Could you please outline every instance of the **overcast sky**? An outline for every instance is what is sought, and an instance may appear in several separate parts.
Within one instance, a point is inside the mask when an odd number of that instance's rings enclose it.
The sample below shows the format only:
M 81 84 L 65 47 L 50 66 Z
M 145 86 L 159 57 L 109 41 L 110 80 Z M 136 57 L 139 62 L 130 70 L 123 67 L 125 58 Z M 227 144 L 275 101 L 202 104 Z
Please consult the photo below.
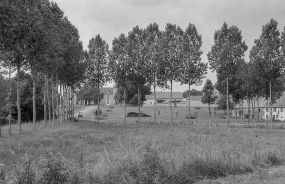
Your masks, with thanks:
M 210 50 L 214 42 L 213 36 L 215 31 L 221 28 L 224 21 L 230 26 L 235 24 L 242 32 L 242 36 L 249 48 L 245 55 L 245 60 L 249 61 L 248 54 L 253 45 L 254 39 L 260 37 L 262 26 L 269 22 L 271 18 L 275 19 L 279 23 L 278 27 L 280 32 L 283 32 L 285 23 L 285 0 L 193 0 L 52 0 L 57 3 L 71 22 L 76 26 L 78 30 L 85 49 L 86 49 L 90 39 L 99 33 L 108 44 L 111 49 L 112 40 L 122 33 L 127 34 L 131 29 L 137 25 L 141 28 L 144 28 L 151 23 L 155 22 L 160 26 L 160 30 L 164 30 L 166 23 L 171 23 L 179 25 L 184 31 L 189 23 L 195 24 L 199 33 L 202 37 L 203 43 L 202 50 L 204 53 L 202 57 L 202 62 L 207 62 L 207 54 Z M 182 86 L 178 83 L 173 86 L 173 91 L 184 91 L 189 88 L 185 85 Z M 204 82 L 208 78 L 212 80 L 213 84 L 216 82 L 216 75 L 209 70 Z M 204 84 L 190 87 L 201 90 Z

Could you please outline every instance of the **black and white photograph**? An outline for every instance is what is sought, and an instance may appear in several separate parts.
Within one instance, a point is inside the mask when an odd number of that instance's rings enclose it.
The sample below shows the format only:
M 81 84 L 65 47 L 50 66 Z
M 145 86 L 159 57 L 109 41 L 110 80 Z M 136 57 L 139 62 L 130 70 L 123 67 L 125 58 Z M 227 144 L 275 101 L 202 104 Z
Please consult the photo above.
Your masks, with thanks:
M 285 0 L 280 0 L 19 0 L 0 0 L 0 184 L 285 184 Z

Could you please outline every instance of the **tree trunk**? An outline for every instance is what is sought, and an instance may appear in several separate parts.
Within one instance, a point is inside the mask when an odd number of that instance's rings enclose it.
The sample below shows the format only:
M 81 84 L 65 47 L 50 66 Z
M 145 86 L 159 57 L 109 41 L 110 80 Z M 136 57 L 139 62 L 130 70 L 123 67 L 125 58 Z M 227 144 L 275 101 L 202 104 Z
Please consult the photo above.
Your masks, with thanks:
M 259 98 L 257 96 L 257 102 L 258 108 L 257 113 L 258 111 L 257 118 L 258 123 L 259 122 L 260 116 L 260 114 L 259 109 L 260 111 L 259 102 Z
M 172 82 L 174 81 L 170 80 L 171 88 L 171 104 L 170 102 L 171 106 L 170 105 L 171 113 L 171 126 L 173 126 L 173 114 L 172 101 Z
M 74 91 L 73 87 L 70 87 L 71 93 L 71 121 L 74 122 Z
M 71 121 L 71 87 L 68 87 L 68 120 Z
M 256 98 L 254 98 L 253 103 L 253 116 L 254 122 L 253 120 L 254 124 L 256 122 L 255 117 L 256 119 L 255 112 L 255 106 Z
M 32 96 L 33 100 L 33 126 L 34 124 L 33 129 L 36 130 L 36 73 L 37 72 L 33 71 L 30 73 L 32 74 L 33 90 L 33 98 Z
M 63 122 L 63 105 L 62 92 L 62 87 L 61 83 L 59 84 L 60 88 L 60 97 L 59 95 L 60 103 L 60 112 L 61 120 L 60 118 L 61 121 L 61 125 Z
M 139 118 L 139 123 L 141 123 L 141 117 L 140 106 L 141 96 L 140 92 L 141 94 L 140 88 L 140 84 L 138 84 L 138 104 Z
M 211 113 L 210 104 L 208 104 L 209 116 L 210 119 L 211 117 Z
M 58 94 L 59 84 L 57 80 L 56 89 L 56 102 L 57 102 L 56 106 L 57 112 L 57 124 L 59 124 L 60 111 L 59 110 L 60 105 L 59 92 Z
M 242 115 L 241 113 L 242 119 L 242 123 L 244 123 L 244 112 L 243 99 L 242 100 Z
M 98 105 L 98 113 L 97 122 L 99 125 L 100 111 L 100 90 L 99 83 L 98 81 L 97 87 L 98 93 L 98 97 L 97 101 Z
M 49 80 L 47 80 L 47 94 L 48 106 L 48 110 L 49 122 L 49 126 L 51 126 L 51 102 L 50 98 L 49 94 L 50 96 L 49 91 Z
M 124 122 L 126 125 L 126 86 L 124 89 Z
M 272 94 L 271 93 L 272 93 L 271 89 L 272 91 L 271 87 L 272 88 L 271 84 L 271 80 L 269 84 L 270 85 L 270 116 L 271 130 L 273 128 L 273 124 L 272 113 Z
M 154 89 L 154 123 L 155 125 L 157 120 L 155 119 L 157 118 L 156 115 L 156 109 L 157 111 L 156 106 L 156 100 L 157 102 L 156 95 L 156 78 L 154 74 L 154 85 L 153 83 Z
M 237 124 L 237 110 L 236 105 L 238 104 L 234 103 L 234 107 L 235 117 L 235 121 Z
M 55 106 L 54 91 L 54 78 L 52 77 L 51 85 L 52 95 L 52 124 L 55 125 Z
M 247 108 L 248 114 L 248 124 L 249 126 L 250 118 L 250 100 L 247 96 L 247 104 L 248 110 Z
M 18 63 L 17 68 L 17 104 L 18 120 L 19 132 L 21 132 L 21 114 L 20 99 L 21 101 L 20 94 L 20 66 Z
M 228 75 L 226 81 L 227 79 L 227 124 L 229 127 L 229 99 L 228 86 Z
M 190 107 L 190 81 L 188 84 L 189 93 L 188 106 L 188 122 L 190 126 L 190 118 L 191 114 Z
M 11 134 L 11 113 L 12 115 L 11 108 L 12 104 L 11 103 L 11 96 L 12 92 L 11 79 L 11 65 L 9 68 L 9 134 Z
M 44 86 L 44 91 L 43 89 L 44 93 L 44 123 L 46 128 L 47 126 L 47 76 L 45 73 L 44 78 L 45 83 Z

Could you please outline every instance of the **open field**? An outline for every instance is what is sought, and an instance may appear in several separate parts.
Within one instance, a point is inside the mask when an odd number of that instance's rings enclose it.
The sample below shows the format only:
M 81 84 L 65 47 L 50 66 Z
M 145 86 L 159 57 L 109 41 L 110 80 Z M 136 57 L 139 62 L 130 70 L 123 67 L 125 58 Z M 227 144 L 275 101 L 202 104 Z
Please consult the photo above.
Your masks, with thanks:
M 32 131 L 32 127 L 28 124 L 23 126 L 23 133 L 8 135 L 4 133 L 4 137 L 0 138 L 0 179 L 7 181 L 28 180 L 47 183 L 51 178 L 59 180 L 54 183 L 187 183 L 282 183 L 285 179 L 283 164 L 285 156 L 285 133 L 283 129 L 230 128 L 223 126 L 209 126 L 202 124 L 195 124 L 190 126 L 183 124 L 176 124 L 172 127 L 168 124 L 156 124 L 144 123 L 140 124 L 96 123 L 88 121 L 81 121 L 74 123 L 67 122 L 61 125 L 56 124 L 51 127 L 43 128 L 39 125 L 37 131 Z
M 206 125 L 217 126 L 222 126 L 227 125 L 226 116 L 223 110 L 214 110 L 213 106 L 211 109 L 211 114 L 215 116 L 210 117 L 208 107 L 191 107 L 190 110 L 192 116 L 198 116 L 194 119 L 190 119 L 190 123 L 188 118 L 185 117 L 188 115 L 188 107 L 173 107 L 173 118 L 175 124 L 200 124 Z M 104 119 L 99 121 L 106 123 L 123 123 L 124 115 L 124 106 L 100 106 L 104 116 Z M 251 119 L 248 124 L 248 119 L 244 118 L 243 120 L 239 118 L 237 120 L 230 116 L 229 125 L 236 127 L 248 127 L 255 126 L 261 128 L 270 128 L 269 122 L 262 120 L 264 121 L 255 122 Z M 157 123 L 161 124 L 164 123 L 170 123 L 171 115 L 170 107 L 166 106 L 157 106 Z M 86 106 L 85 109 L 79 112 L 83 112 L 83 117 L 77 119 L 91 121 L 95 121 L 94 111 L 96 108 L 96 106 Z M 154 121 L 154 107 L 141 107 L 141 112 L 149 115 L 152 117 L 141 117 L 141 122 L 147 122 L 149 123 Z M 132 117 L 134 118 L 127 117 L 127 124 L 133 124 L 138 122 L 138 117 Z M 285 128 L 285 122 L 278 121 L 280 122 L 274 122 L 273 125 L 276 128 Z M 127 112 L 138 112 L 138 107 L 127 106 Z M 77 118 L 78 113 L 74 114 Z

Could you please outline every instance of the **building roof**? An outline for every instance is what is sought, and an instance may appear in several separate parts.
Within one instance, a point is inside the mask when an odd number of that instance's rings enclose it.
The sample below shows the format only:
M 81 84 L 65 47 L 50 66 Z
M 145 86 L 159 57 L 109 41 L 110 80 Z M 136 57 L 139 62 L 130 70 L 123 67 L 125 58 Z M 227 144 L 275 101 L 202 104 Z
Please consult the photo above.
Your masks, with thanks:
M 277 101 L 276 99 L 276 103 L 271 106 L 274 107 L 285 107 L 285 95 L 281 96 Z M 263 106 L 265 107 L 269 107 L 271 105 L 266 104 L 268 103 L 266 101 Z
M 170 99 L 171 97 L 171 92 L 156 92 L 156 98 L 159 99 Z M 182 99 L 182 92 L 172 92 L 172 98 L 175 99 Z M 154 95 L 145 95 L 145 98 L 148 99 L 154 99 Z
M 100 90 L 101 94 L 103 92 L 104 95 L 109 95 L 107 94 L 112 95 L 113 95 L 113 87 L 104 87 L 100 88 Z

